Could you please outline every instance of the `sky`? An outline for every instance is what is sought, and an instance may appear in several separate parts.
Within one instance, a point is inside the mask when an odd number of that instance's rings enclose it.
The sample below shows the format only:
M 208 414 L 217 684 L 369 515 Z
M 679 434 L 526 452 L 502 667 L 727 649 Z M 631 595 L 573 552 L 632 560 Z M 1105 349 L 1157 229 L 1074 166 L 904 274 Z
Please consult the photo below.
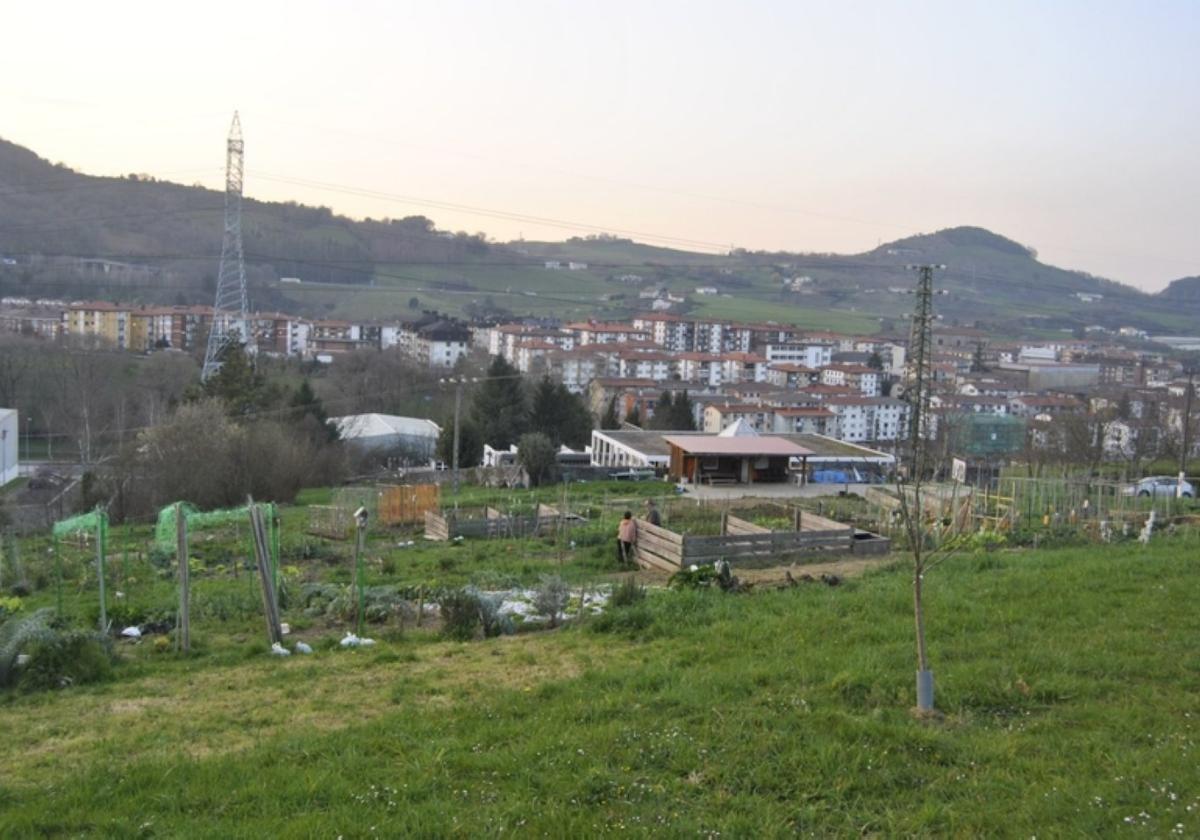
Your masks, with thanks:
M 441 228 L 485 232 L 494 239 L 557 239 L 600 231 L 623 232 L 643 241 L 716 252 L 731 247 L 855 253 L 904 236 L 959 225 L 979 225 L 1036 248 L 1043 260 L 1155 290 L 1177 277 L 1200 273 L 1200 94 L 1200 2 L 970 2 L 654 2 L 564 0 L 436 3 L 298 0 L 181 2 L 6 3 L 0 70 L 0 136 L 90 175 L 140 173 L 220 188 L 228 121 L 239 110 L 246 142 L 247 195 L 320 204 L 355 217 L 430 216 Z

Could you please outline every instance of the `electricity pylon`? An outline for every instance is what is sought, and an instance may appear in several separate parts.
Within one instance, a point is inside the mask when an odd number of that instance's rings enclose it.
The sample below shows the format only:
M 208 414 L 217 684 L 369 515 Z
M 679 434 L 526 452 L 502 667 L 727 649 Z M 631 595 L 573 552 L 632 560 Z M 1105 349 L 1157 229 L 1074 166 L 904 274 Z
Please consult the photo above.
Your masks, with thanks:
M 251 334 L 247 317 L 247 297 L 241 224 L 244 156 L 244 144 L 238 115 L 235 111 L 227 143 L 223 241 L 214 306 L 201 378 L 204 382 L 220 368 L 223 354 L 233 344 L 243 345 L 249 353 L 253 351 Z

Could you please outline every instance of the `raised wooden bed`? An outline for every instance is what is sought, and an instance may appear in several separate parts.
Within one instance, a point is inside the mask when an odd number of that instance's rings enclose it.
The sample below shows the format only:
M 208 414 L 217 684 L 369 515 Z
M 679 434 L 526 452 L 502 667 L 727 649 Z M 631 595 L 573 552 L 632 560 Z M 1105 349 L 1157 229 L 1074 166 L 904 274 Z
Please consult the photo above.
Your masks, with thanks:
M 729 514 L 722 514 L 722 535 L 693 535 L 681 534 L 639 519 L 635 558 L 640 566 L 674 573 L 692 565 L 702 565 L 724 559 L 734 565 L 776 563 L 783 559 L 821 552 L 848 553 L 882 553 L 887 551 L 887 540 L 856 538 L 855 528 L 814 514 L 796 512 L 796 529 L 775 531 Z
M 482 516 L 451 512 L 441 513 L 430 511 L 425 512 L 425 535 L 428 540 L 447 541 L 458 537 L 517 538 L 548 533 L 561 523 L 568 527 L 587 520 L 575 514 L 561 515 L 556 507 L 539 503 L 533 515 L 510 515 L 491 507 L 485 509 Z

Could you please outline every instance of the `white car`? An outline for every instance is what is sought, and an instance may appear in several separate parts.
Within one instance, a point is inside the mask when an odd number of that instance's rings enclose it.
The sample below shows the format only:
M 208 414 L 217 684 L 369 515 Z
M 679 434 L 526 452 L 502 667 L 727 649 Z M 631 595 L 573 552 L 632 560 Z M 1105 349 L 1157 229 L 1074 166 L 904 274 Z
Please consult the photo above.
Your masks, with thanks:
M 1195 494 L 1194 486 L 1186 480 L 1182 482 L 1182 493 L 1177 495 L 1178 478 L 1168 476 L 1151 476 L 1143 479 L 1132 485 L 1128 486 L 1124 489 L 1124 494 L 1128 496 L 1151 497 L 1174 497 L 1178 495 L 1187 498 L 1193 498 Z

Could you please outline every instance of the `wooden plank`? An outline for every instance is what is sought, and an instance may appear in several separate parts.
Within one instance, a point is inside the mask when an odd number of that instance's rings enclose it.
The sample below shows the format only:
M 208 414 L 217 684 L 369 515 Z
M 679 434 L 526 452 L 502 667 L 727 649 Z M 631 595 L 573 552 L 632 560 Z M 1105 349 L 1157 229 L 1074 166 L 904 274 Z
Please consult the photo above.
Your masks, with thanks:
M 664 540 L 682 545 L 684 536 L 661 526 L 655 526 L 643 519 L 637 519 L 636 522 L 639 534 L 646 533 Z
M 731 514 L 727 516 L 726 523 L 726 534 L 737 535 L 767 533 L 771 533 L 771 529 L 765 527 L 749 521 L 742 519 Z
M 654 535 L 646 534 L 640 534 L 637 541 L 637 545 L 643 545 L 660 553 L 682 555 L 683 550 L 683 546 L 679 544 L 664 540 Z
M 670 572 L 679 571 L 682 567 L 681 559 L 661 555 L 639 546 L 635 546 L 634 553 L 634 559 L 640 566 L 648 568 L 656 568 Z
M 829 530 L 852 529 L 851 526 L 836 521 L 813 513 L 805 512 L 802 516 L 802 531 L 821 530 Z

